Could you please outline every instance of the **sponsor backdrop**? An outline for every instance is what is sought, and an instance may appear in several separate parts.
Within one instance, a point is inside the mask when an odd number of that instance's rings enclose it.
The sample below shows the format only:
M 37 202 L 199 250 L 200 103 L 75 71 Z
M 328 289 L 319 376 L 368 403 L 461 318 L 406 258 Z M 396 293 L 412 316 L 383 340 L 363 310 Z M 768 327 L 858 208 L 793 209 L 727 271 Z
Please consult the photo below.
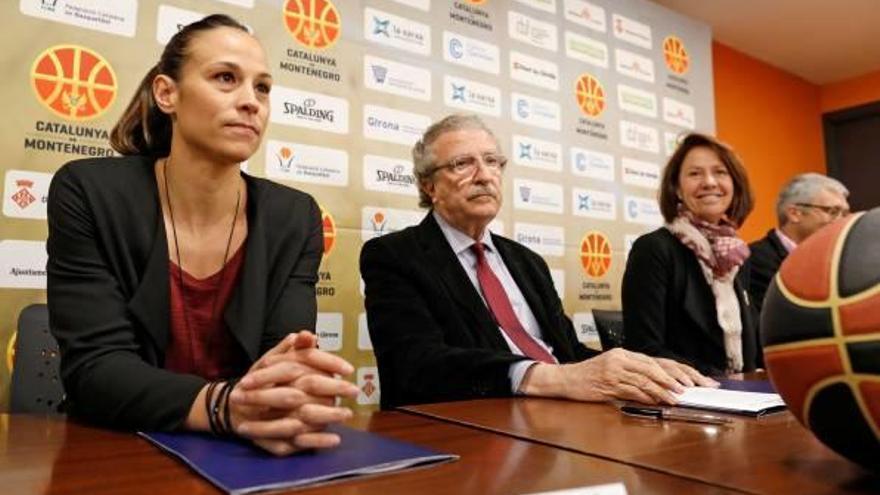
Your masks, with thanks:
M 358 408 L 376 407 L 380 389 L 363 308 L 363 287 L 356 262 L 363 242 L 421 221 L 409 149 L 429 123 L 451 112 L 477 112 L 495 130 L 511 163 L 504 179 L 505 205 L 492 230 L 525 244 L 546 258 L 558 290 L 582 340 L 598 347 L 590 308 L 619 308 L 620 282 L 628 248 L 636 237 L 662 223 L 655 198 L 661 169 L 679 134 L 692 129 L 714 132 L 710 28 L 644 0 L 245 0 L 12 0 L 1 3 L 0 15 L 8 21 L 0 34 L 5 110 L 0 129 L 4 160 L 3 213 L 0 229 L 0 410 L 7 410 L 17 317 L 25 305 L 45 301 L 46 194 L 53 172 L 71 158 L 109 156 L 108 133 L 163 45 L 179 27 L 208 13 L 226 12 L 250 26 L 266 47 L 275 82 L 271 98 L 271 123 L 262 147 L 242 168 L 313 194 L 324 209 L 325 251 L 317 291 L 320 312 L 317 327 L 322 347 L 355 362 L 361 394 L 351 405 Z

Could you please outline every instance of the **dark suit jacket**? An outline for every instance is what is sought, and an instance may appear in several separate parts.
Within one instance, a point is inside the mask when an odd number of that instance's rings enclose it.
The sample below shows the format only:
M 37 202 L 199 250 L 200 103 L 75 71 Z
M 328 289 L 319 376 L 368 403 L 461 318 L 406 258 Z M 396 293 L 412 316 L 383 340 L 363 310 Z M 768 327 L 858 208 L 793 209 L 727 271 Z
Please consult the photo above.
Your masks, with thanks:
M 759 315 L 763 305 L 763 301 L 770 283 L 778 270 L 781 264 L 788 254 L 787 250 L 773 228 L 760 240 L 750 244 L 751 254 L 747 262 L 747 268 L 750 272 L 749 292 L 757 313 Z
M 510 364 L 525 359 L 511 352 L 492 317 L 430 212 L 419 225 L 369 241 L 363 248 L 360 260 L 361 273 L 365 283 L 366 307 L 369 329 L 379 369 L 382 407 L 511 395 L 511 384 L 508 374 Z M 540 324 L 543 340 L 550 344 L 559 362 L 579 361 L 597 354 L 578 342 L 572 323 L 565 315 L 546 264 L 540 256 L 514 241 L 493 234 L 493 242 Z
M 718 323 L 714 296 L 694 253 L 664 227 L 636 239 L 630 252 L 623 280 L 622 295 L 624 323 L 624 347 L 653 356 L 670 358 L 691 365 L 704 374 L 719 375 L 727 371 L 722 329 Z M 741 270 L 733 284 L 741 307 L 744 371 L 755 370 L 759 349 L 755 326 L 755 316 L 745 293 L 747 271 Z
M 152 158 L 133 156 L 128 157 L 80 160 L 66 164 L 54 175 L 48 199 L 48 304 L 51 330 L 59 342 L 62 356 L 61 373 L 68 400 L 68 412 L 106 426 L 164 431 L 180 426 L 204 381 L 200 377 L 169 372 L 162 368 L 165 349 L 169 342 L 169 304 L 168 251 Z M 318 206 L 309 195 L 265 180 L 243 175 L 247 184 L 248 233 L 245 258 L 238 284 L 224 312 L 224 319 L 244 354 L 253 361 L 292 331 L 314 328 L 316 317 L 315 284 L 323 247 L 322 228 Z

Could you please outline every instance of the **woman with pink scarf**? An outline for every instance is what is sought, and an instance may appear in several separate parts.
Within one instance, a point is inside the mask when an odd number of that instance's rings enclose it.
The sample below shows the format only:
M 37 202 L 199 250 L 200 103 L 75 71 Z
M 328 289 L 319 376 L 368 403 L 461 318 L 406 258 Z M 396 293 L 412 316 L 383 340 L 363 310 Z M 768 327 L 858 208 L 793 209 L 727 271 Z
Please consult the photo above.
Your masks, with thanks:
M 637 239 L 630 252 L 623 280 L 622 295 L 624 322 L 624 346 L 629 349 L 660 357 L 670 358 L 691 365 L 704 374 L 719 375 L 753 370 L 761 364 L 755 316 L 746 291 L 748 273 L 739 271 L 749 254 L 748 245 L 735 234 L 753 207 L 753 197 L 744 167 L 730 148 L 711 137 L 699 134 L 690 134 L 684 138 L 665 168 L 659 194 L 660 209 L 665 221 L 664 226 Z

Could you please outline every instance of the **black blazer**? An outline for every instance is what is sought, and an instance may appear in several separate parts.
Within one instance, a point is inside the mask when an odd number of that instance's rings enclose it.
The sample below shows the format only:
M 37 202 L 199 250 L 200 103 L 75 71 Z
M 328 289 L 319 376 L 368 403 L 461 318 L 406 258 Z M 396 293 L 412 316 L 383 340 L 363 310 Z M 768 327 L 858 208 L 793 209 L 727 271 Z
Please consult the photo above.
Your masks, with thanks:
M 789 253 L 773 228 L 760 240 L 750 244 L 751 254 L 745 267 L 750 270 L 749 281 L 749 292 L 757 313 L 760 314 L 763 305 L 763 301 L 770 283 L 777 272 L 781 264 Z
M 715 375 L 725 374 L 727 363 L 722 330 L 718 322 L 714 295 L 703 273 L 696 255 L 666 228 L 660 228 L 638 238 L 631 249 L 623 279 L 622 296 L 624 323 L 624 347 L 653 356 L 670 358 L 691 365 L 704 374 Z M 758 362 L 759 349 L 754 314 L 745 291 L 747 271 L 741 269 L 734 283 L 741 313 L 744 371 L 754 370 Z
M 382 407 L 389 408 L 402 405 L 511 395 L 511 383 L 508 375 L 509 365 L 525 358 L 512 353 L 489 312 L 430 212 L 420 224 L 367 242 L 361 251 L 360 265 L 365 287 L 368 326 L 379 369 Z M 552 346 L 554 355 L 561 362 L 581 361 L 597 354 L 578 342 L 572 323 L 565 315 L 545 262 L 541 257 L 518 243 L 493 234 L 492 240 L 540 325 L 543 340 Z
M 134 156 L 83 160 L 68 163 L 56 173 L 51 184 L 48 201 L 48 303 L 51 331 L 60 343 L 61 369 L 69 413 L 106 426 L 150 430 L 169 430 L 180 426 L 204 381 L 201 377 L 174 373 L 162 369 L 165 350 L 169 342 L 169 306 L 168 251 L 152 158 Z M 291 331 L 314 328 L 316 317 L 315 285 L 323 248 L 322 228 L 318 206 L 308 194 L 243 174 L 247 187 L 248 234 L 244 264 L 235 291 L 224 312 L 224 320 L 251 363 Z

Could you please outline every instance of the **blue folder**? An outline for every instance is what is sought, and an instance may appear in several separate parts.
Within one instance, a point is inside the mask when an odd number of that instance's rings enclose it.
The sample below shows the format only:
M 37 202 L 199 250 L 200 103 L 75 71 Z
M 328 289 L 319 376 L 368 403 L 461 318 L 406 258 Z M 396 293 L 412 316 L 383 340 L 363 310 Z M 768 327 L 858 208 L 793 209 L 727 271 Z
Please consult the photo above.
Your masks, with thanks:
M 273 489 L 286 489 L 328 482 L 343 478 L 390 472 L 418 465 L 451 461 L 458 459 L 456 455 L 444 454 L 411 444 L 391 439 L 375 434 L 341 426 L 335 426 L 327 429 L 341 435 L 341 444 L 335 448 L 303 452 L 285 457 L 277 457 L 261 450 L 248 442 L 234 439 L 217 438 L 206 434 L 185 432 L 165 433 L 143 432 L 139 434 L 165 451 L 179 458 L 209 481 L 230 494 L 244 494 Z

